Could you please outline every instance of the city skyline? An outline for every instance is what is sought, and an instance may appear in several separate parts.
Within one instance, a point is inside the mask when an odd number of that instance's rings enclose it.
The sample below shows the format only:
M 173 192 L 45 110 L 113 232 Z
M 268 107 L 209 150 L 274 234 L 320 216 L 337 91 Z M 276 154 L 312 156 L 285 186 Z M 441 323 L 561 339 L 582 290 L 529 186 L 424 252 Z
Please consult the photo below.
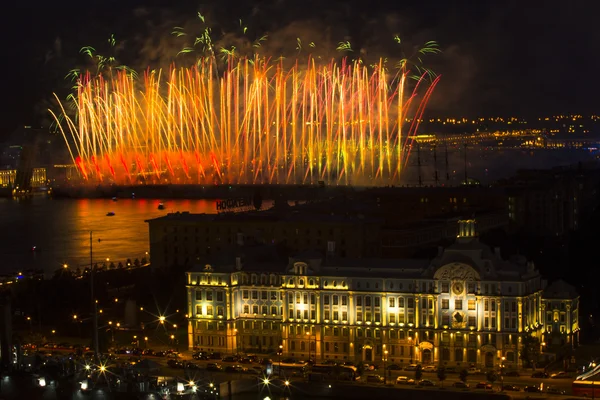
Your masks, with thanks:
M 571 113 L 592 114 L 596 108 L 592 86 L 586 83 L 598 66 L 597 56 L 585 52 L 585 38 L 593 39 L 590 27 L 592 11 L 576 4 L 564 5 L 559 10 L 557 1 L 542 8 L 523 9 L 514 2 L 507 2 L 502 5 L 447 5 L 441 4 L 401 6 L 385 2 L 363 3 L 331 3 L 326 7 L 292 1 L 232 2 L 222 9 L 213 4 L 167 7 L 165 2 L 158 1 L 150 5 L 129 1 L 97 7 L 93 4 L 49 8 L 43 4 L 25 11 L 15 6 L 13 17 L 4 28 L 14 33 L 16 29 L 25 33 L 8 45 L 5 52 L 9 58 L 22 61 L 23 68 L 8 68 L 13 77 L 5 89 L 12 99 L 11 106 L 4 111 L 5 130 L 22 125 L 34 125 L 51 119 L 46 113 L 52 93 L 64 91 L 68 84 L 63 78 L 74 67 L 84 66 L 85 59 L 78 51 L 87 44 L 101 49 L 112 34 L 118 40 L 118 60 L 139 70 L 175 60 L 181 46 L 173 44 L 172 29 L 177 26 L 189 26 L 199 10 L 210 17 L 215 31 L 224 37 L 244 25 L 250 35 L 268 34 L 272 40 L 270 50 L 275 54 L 294 55 L 299 47 L 298 38 L 307 47 L 310 42 L 325 49 L 342 42 L 349 42 L 354 50 L 347 55 L 365 57 L 393 57 L 398 50 L 393 41 L 394 35 L 399 35 L 408 49 L 431 40 L 439 41 L 443 53 L 431 60 L 430 67 L 443 76 L 432 98 L 426 115 L 516 115 L 529 117 L 546 113 Z M 323 57 L 334 57 L 337 53 L 324 50 Z M 556 53 L 556 49 L 565 49 L 566 58 Z M 543 22 L 533 27 L 532 20 Z M 29 21 L 24 29 L 22 21 Z

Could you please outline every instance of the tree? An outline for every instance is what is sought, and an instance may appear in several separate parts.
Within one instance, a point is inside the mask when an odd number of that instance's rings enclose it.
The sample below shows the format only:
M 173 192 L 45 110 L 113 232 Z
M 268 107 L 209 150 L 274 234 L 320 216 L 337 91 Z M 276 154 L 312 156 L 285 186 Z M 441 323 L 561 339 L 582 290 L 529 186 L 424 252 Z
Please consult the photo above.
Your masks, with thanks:
M 445 367 L 440 367 L 437 371 L 437 375 L 438 379 L 440 381 L 442 388 L 443 386 L 443 382 L 446 378 L 447 377 L 446 374 Z
M 491 370 L 487 372 L 486 377 L 487 381 L 489 381 L 492 385 L 498 378 L 498 376 L 496 372 L 492 370 Z
M 522 337 L 522 344 L 521 348 L 519 352 L 519 357 L 522 361 L 525 366 L 535 369 L 535 365 L 539 359 L 540 353 L 540 343 L 539 338 L 533 336 L 530 334 Z
M 459 374 L 459 378 L 462 382 L 466 383 L 468 376 L 468 371 L 466 369 L 462 369 Z
M 422 366 L 420 364 L 416 366 L 415 373 L 415 381 L 420 381 L 422 378 L 422 374 L 423 374 L 422 370 Z
M 148 264 L 148 262 L 146 258 L 147 257 L 143 257 L 141 260 L 142 265 L 144 265 Z
M 140 267 L 140 263 L 139 259 L 136 258 L 134 261 L 134 265 L 136 268 Z

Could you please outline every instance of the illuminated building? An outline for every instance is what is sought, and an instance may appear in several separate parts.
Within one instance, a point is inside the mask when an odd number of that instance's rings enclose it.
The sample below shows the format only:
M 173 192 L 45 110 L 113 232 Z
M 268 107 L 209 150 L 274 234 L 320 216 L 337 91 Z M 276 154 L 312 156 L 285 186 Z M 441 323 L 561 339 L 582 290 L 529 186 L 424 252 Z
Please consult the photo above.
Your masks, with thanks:
M 473 220 L 461 221 L 457 242 L 444 249 L 432 260 L 322 258 L 315 254 L 304 254 L 279 263 L 273 258 L 260 257 L 255 260 L 232 256 L 231 260 L 198 267 L 187 273 L 189 347 L 203 351 L 226 353 L 246 352 L 273 353 L 282 345 L 285 357 L 347 360 L 380 363 L 384 351 L 388 351 L 388 361 L 402 364 L 417 363 L 467 367 L 473 364 L 486 369 L 497 366 L 504 356 L 507 368 L 522 364 L 518 356 L 522 338 L 530 334 L 544 340 L 552 336 L 558 345 L 578 343 L 578 296 L 568 284 L 559 282 L 548 287 L 532 263 L 518 257 L 511 261 L 503 260 L 496 249 L 491 249 L 478 241 Z

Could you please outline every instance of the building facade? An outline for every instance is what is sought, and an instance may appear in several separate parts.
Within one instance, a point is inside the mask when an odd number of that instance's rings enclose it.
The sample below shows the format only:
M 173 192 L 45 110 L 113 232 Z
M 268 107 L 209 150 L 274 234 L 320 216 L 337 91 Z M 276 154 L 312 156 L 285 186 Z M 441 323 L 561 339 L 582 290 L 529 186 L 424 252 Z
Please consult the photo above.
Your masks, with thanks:
M 518 258 L 511 261 L 503 260 L 499 253 L 480 243 L 476 236 L 474 221 L 461 221 L 459 234 L 454 244 L 440 251 L 434 260 L 346 259 L 324 259 L 308 255 L 292 258 L 286 263 L 248 262 L 241 256 L 228 263 L 205 265 L 187 273 L 189 347 L 203 351 L 227 353 L 248 352 L 273 353 L 282 346 L 284 356 L 302 359 L 362 361 L 377 364 L 385 357 L 387 361 L 402 364 L 416 363 L 491 368 L 502 362 L 508 367 L 520 365 L 519 352 L 523 335 L 533 335 L 544 341 L 551 334 L 564 345 L 576 345 L 578 340 L 578 295 L 564 282 L 551 292 L 533 264 Z

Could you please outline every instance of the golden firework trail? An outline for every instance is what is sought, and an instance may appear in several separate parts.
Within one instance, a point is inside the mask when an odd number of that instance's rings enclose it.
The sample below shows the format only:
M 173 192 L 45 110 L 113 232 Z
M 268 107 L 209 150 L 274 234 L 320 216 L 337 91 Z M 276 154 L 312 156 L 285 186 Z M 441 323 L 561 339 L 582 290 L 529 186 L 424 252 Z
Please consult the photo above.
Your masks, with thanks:
M 111 72 L 109 77 L 84 74 L 77 81 L 77 93 L 69 98 L 76 110 L 76 118 L 67 118 L 59 125 L 74 163 L 83 179 L 91 183 L 254 184 L 312 184 L 321 181 L 336 185 L 382 185 L 398 183 L 410 151 L 410 137 L 416 132 L 427 103 L 439 79 L 428 80 L 422 75 L 412 91 L 404 90 L 409 72 L 402 68 L 392 73 L 386 69 L 384 60 L 370 67 L 347 59 L 322 64 L 311 58 L 305 63 L 284 67 L 283 59 L 276 61 L 259 57 L 238 59 L 230 55 L 223 71 L 215 71 L 216 62 L 210 58 L 201 59 L 194 67 L 172 67 L 167 71 L 148 71 L 138 79 L 124 70 Z

